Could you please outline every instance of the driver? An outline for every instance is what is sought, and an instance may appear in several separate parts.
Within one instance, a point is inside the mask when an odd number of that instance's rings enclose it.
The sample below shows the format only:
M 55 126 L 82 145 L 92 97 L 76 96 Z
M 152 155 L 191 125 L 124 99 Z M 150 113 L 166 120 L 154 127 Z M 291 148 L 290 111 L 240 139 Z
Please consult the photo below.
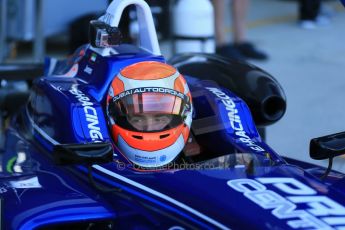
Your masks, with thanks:
M 192 100 L 187 83 L 181 74 L 173 67 L 163 63 L 151 61 L 146 61 L 130 65 L 122 70 L 114 79 L 109 89 L 107 100 L 107 113 L 110 122 L 112 135 L 114 141 L 121 151 L 130 161 L 139 166 L 147 168 L 161 167 L 173 161 L 183 149 L 188 138 L 192 119 Z

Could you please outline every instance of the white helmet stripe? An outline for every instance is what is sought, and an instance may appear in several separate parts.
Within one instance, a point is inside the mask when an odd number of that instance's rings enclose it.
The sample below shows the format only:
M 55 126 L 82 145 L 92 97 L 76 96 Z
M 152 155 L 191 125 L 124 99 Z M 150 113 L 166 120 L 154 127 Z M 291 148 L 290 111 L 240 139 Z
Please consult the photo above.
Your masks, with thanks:
M 180 75 L 178 71 L 177 70 L 174 74 L 168 77 L 160 79 L 150 80 L 137 80 L 124 77 L 121 73 L 118 74 L 118 78 L 124 83 L 124 89 L 127 90 L 135 88 L 139 87 L 137 86 L 144 87 L 158 87 L 169 88 L 174 89 L 174 85 L 176 78 Z
M 108 95 L 111 97 L 114 97 L 114 92 L 112 87 L 109 87 Z
M 186 82 L 184 85 L 184 93 L 186 96 L 189 92 L 189 88 Z

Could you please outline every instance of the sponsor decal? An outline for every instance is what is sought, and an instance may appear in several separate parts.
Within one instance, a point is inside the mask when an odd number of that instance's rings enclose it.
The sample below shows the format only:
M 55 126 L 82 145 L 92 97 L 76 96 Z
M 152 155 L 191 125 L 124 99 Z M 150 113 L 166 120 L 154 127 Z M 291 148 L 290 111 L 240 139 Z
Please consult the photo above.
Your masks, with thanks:
M 87 66 L 86 66 L 84 70 L 84 72 L 91 75 L 93 71 L 93 69 L 91 67 Z
M 90 99 L 90 98 L 85 95 L 84 93 L 79 90 L 78 89 L 76 84 L 74 84 L 69 91 L 70 93 L 74 95 L 81 104 L 82 105 L 86 120 L 88 125 L 87 126 L 89 130 L 89 134 L 92 140 L 96 142 L 96 141 L 100 141 L 103 140 L 103 136 L 100 130 L 98 115 L 96 110 L 93 106 L 93 104 Z
M 37 177 L 33 177 L 28 179 L 16 181 L 9 181 L 10 187 L 18 189 L 35 188 L 40 188 L 42 187 L 39 182 Z
M 160 161 L 162 162 L 166 161 L 167 157 L 166 155 L 162 155 L 161 157 L 160 155 Z
M 15 163 L 17 159 L 17 156 L 15 156 L 11 158 L 7 161 L 6 168 L 6 172 L 11 173 L 13 173 L 13 166 Z
M 282 220 L 286 220 L 286 224 L 292 228 L 297 229 L 341 229 L 345 229 L 345 207 L 326 196 L 320 195 L 312 188 L 293 178 L 274 178 L 239 179 L 227 181 L 227 185 L 238 192 L 243 193 L 244 196 L 264 209 L 271 210 L 271 214 L 277 218 Z M 284 196 L 272 190 L 267 189 L 266 185 L 270 185 L 279 190 Z M 298 208 L 296 207 L 300 204 L 304 209 Z
M 91 62 L 95 62 L 97 58 L 97 54 L 96 53 L 92 53 L 90 59 Z
M 156 163 L 156 159 L 158 159 L 154 156 L 150 157 L 138 155 L 136 153 L 134 157 L 136 162 L 145 163 Z
M 242 123 L 241 118 L 238 114 L 238 110 L 236 108 L 236 103 L 229 96 L 219 89 L 217 88 L 206 87 L 209 91 L 216 95 L 221 101 L 228 112 L 228 117 L 230 124 L 231 128 L 234 130 L 235 134 L 240 142 L 247 146 L 251 149 L 257 152 L 264 152 L 265 150 L 254 142 L 248 135 L 244 129 Z
M 172 89 L 157 87 L 141 87 L 143 88 L 138 88 L 127 90 L 117 95 L 116 95 L 112 98 L 113 102 L 114 102 L 126 96 L 135 94 L 140 93 L 161 93 L 168 94 L 179 97 L 184 100 L 187 101 L 188 101 L 188 97 L 182 93 L 174 90 Z

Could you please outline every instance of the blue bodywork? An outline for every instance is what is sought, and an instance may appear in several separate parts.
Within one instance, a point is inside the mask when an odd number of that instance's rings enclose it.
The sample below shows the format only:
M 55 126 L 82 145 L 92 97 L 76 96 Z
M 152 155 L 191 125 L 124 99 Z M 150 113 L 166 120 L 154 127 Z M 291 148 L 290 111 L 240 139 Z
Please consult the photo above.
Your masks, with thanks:
M 162 56 L 156 56 L 128 45 L 122 45 L 117 48 L 118 54 L 107 57 L 102 57 L 85 46 L 76 51 L 74 56 L 63 62 L 56 63 L 51 59 L 47 59 L 45 76 L 35 80 L 28 104 L 17 115 L 12 118 L 5 134 L 5 146 L 1 156 L 0 188 L 2 229 L 50 229 L 54 227 L 72 229 L 103 229 L 287 229 L 345 229 L 345 175 L 333 173 L 322 182 L 313 173 L 298 166 L 289 164 L 260 139 L 249 109 L 244 101 L 228 90 L 208 81 L 201 81 L 195 76 L 186 76 L 193 98 L 194 112 L 192 130 L 194 140 L 191 145 L 197 145 L 202 151 L 198 156 L 188 155 L 188 143 L 184 154 L 189 161 L 181 167 L 170 166 L 159 170 L 146 170 L 135 167 L 125 158 L 112 142 L 106 119 L 105 102 L 109 85 L 121 69 L 133 63 L 144 61 L 166 62 Z M 114 150 L 114 162 L 98 165 L 93 165 L 92 170 L 84 165 L 59 166 L 53 163 L 51 151 L 56 144 L 82 143 L 87 144 L 97 141 L 111 142 Z M 85 109 L 85 103 L 95 109 Z M 94 179 L 92 184 L 89 175 Z

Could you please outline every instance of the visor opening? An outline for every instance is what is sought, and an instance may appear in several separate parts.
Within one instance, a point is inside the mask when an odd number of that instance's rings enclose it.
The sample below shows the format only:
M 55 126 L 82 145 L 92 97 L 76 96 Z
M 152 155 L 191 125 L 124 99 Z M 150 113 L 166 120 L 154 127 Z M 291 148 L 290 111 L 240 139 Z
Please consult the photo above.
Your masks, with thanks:
M 139 139 L 143 139 L 143 136 L 136 135 L 132 135 L 133 138 Z
M 163 134 L 165 135 L 160 135 L 160 139 L 163 139 L 168 137 L 169 136 L 171 135 L 169 134 Z

